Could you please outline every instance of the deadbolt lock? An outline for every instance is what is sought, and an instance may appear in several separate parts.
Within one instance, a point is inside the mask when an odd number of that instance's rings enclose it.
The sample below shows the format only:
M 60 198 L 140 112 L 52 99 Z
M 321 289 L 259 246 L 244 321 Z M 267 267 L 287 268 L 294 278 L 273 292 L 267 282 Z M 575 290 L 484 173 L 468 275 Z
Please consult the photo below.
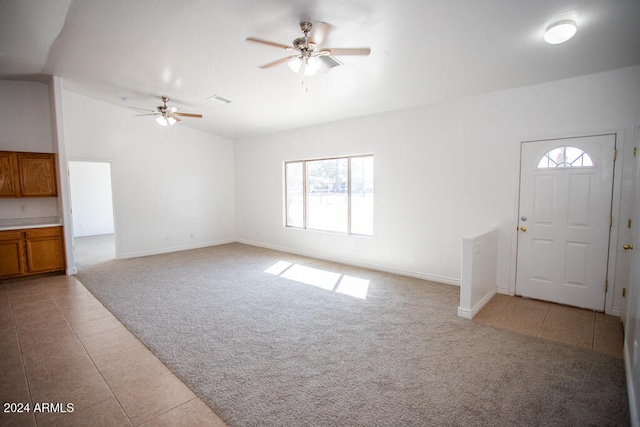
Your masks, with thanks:
M 521 226 L 520 229 L 522 232 L 526 232 L 527 231 L 527 227 L 525 226 Z

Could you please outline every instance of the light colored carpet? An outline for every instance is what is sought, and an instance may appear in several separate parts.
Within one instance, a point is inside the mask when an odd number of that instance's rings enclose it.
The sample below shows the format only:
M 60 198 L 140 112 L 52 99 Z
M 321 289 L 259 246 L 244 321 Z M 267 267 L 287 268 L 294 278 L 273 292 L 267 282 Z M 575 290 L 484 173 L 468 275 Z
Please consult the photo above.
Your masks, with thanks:
M 105 234 L 102 235 L 74 237 L 75 257 L 76 268 L 81 271 L 86 268 L 107 262 L 115 259 L 115 234 Z
M 482 325 L 455 316 L 460 296 L 457 287 L 342 265 L 240 244 L 227 245 L 129 260 L 113 260 L 82 268 L 77 278 L 230 426 L 298 426 L 563 425 L 629 425 L 629 417 L 623 360 L 602 354 Z M 366 298 L 351 296 L 363 291 L 367 280 Z

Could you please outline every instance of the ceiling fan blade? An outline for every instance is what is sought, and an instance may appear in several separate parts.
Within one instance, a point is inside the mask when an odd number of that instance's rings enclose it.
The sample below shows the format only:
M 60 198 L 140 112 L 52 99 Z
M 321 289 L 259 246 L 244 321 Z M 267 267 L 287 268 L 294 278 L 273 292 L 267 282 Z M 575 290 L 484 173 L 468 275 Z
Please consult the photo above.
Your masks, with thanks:
M 244 40 L 251 42 L 270 46 L 282 49 L 289 50 L 293 50 L 295 49 L 291 46 L 286 45 L 279 43 L 273 42 L 266 40 L 253 37 L 248 37 Z
M 264 69 L 272 67 L 286 62 L 293 58 L 297 57 L 299 55 L 290 55 L 292 56 L 285 57 L 269 63 L 263 65 L 258 68 L 260 68 Z
M 175 113 L 170 113 L 169 112 L 168 117 L 170 117 L 176 120 L 176 122 L 180 122 L 182 120 L 178 117 L 177 117 Z
M 161 114 L 157 112 L 153 113 L 140 114 L 134 115 L 136 116 L 156 116 Z
M 316 45 L 320 46 L 326 39 L 331 31 L 333 30 L 334 26 L 325 22 L 318 22 L 313 24 L 313 32 L 311 36 L 311 41 L 315 43 Z
M 322 48 L 321 53 L 327 55 L 323 52 L 328 52 L 329 55 L 338 56 L 361 55 L 365 55 L 365 56 L 370 54 L 370 48 L 366 47 L 367 48 Z
M 172 116 L 192 117 L 195 118 L 202 118 L 203 116 L 202 114 L 186 113 L 179 112 L 175 112 L 170 115 Z
M 157 111 L 149 109 L 148 109 L 136 107 L 130 106 L 129 106 L 126 108 L 133 109 L 142 111 L 155 112 Z

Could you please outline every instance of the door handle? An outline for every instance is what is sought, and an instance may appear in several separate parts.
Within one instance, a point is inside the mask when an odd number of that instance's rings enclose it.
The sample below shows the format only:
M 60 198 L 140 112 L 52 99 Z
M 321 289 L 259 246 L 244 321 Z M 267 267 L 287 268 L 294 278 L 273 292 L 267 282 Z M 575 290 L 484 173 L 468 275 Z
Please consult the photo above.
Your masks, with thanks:
M 526 232 L 527 231 L 527 227 L 525 226 L 521 226 L 520 229 L 522 232 Z
M 632 250 L 633 248 L 633 246 L 628 244 L 625 244 L 623 247 L 623 249 L 628 250 Z

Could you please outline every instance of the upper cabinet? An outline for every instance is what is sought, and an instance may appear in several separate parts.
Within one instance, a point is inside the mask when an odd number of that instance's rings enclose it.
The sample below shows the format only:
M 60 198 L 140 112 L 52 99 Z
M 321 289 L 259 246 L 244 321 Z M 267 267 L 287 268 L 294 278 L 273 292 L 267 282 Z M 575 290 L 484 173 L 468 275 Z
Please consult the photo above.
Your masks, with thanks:
M 44 153 L 0 152 L 0 197 L 57 197 L 57 192 L 56 159 L 55 154 Z
M 18 169 L 20 180 L 20 192 L 22 197 L 53 197 L 57 196 L 57 184 L 55 154 L 21 153 L 17 153 L 18 165 Z
M 19 180 L 18 174 L 17 159 L 16 153 L 4 152 L 0 152 L 0 197 L 19 197 L 19 190 L 18 186 Z

